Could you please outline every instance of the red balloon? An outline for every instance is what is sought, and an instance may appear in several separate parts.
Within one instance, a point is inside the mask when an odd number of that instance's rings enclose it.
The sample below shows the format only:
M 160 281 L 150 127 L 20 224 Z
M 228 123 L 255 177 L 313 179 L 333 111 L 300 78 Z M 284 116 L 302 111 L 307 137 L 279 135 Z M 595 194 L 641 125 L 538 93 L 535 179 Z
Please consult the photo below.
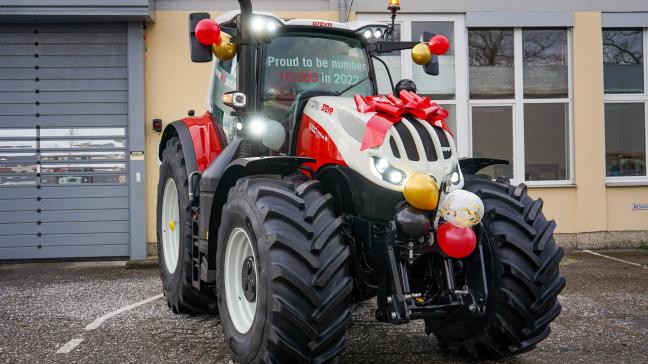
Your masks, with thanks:
M 446 53 L 449 49 L 450 45 L 448 38 L 442 35 L 434 35 L 428 42 L 428 46 L 431 53 L 435 55 L 442 55 Z
M 195 30 L 195 35 L 198 41 L 202 44 L 207 46 L 220 43 L 220 35 L 221 31 L 218 23 L 211 19 L 203 19 L 196 25 Z
M 440 225 L 437 231 L 437 240 L 440 248 L 448 257 L 459 259 L 464 258 L 471 254 L 475 249 L 477 240 L 474 231 L 470 228 L 458 227 L 450 223 L 445 223 Z

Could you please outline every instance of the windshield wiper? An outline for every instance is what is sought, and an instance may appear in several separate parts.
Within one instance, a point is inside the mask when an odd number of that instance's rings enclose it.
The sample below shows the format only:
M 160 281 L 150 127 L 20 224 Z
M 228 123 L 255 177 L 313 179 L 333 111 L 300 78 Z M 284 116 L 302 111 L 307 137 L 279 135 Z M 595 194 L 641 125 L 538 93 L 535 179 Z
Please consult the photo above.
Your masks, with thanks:
M 366 76 L 355 83 L 338 92 L 335 96 L 339 96 L 352 89 L 360 84 L 365 81 L 369 79 L 369 76 Z

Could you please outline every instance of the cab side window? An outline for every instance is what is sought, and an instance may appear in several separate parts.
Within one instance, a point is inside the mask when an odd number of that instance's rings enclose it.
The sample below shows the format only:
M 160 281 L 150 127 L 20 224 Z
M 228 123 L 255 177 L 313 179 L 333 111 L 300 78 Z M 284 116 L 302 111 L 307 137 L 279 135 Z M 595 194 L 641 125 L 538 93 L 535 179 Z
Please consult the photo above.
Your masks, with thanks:
M 231 116 L 232 108 L 223 104 L 222 99 L 223 94 L 235 90 L 237 86 L 236 73 L 236 57 L 231 60 L 224 61 L 219 60 L 214 64 L 212 78 L 212 89 L 210 101 L 212 113 L 218 122 L 221 124 L 229 142 L 233 139 L 235 124 L 236 124 L 235 117 Z

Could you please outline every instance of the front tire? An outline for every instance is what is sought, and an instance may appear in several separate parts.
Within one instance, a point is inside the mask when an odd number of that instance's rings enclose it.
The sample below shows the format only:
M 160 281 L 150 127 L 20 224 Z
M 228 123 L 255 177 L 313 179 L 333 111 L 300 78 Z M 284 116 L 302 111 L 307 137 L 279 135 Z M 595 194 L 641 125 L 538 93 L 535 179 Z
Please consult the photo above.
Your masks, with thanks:
M 557 297 L 565 285 L 565 280 L 559 271 L 559 263 L 564 254 L 562 249 L 556 245 L 552 234 L 557 224 L 547 220 L 542 213 L 542 199 L 534 200 L 528 196 L 526 187 L 523 183 L 516 187 L 501 181 L 496 182 L 475 176 L 466 176 L 464 188 L 478 195 L 484 201 L 485 213 L 481 224 L 489 291 L 485 317 L 479 317 L 460 311 L 449 319 L 426 320 L 426 333 L 434 333 L 442 346 L 459 351 L 476 359 L 500 359 L 530 351 L 551 332 L 550 324 L 560 313 L 561 307 Z
M 336 217 L 330 205 L 331 196 L 322 194 L 317 181 L 298 182 L 276 176 L 242 178 L 230 191 L 227 203 L 224 207 L 218 237 L 217 268 L 218 303 L 226 342 L 230 348 L 235 362 L 244 363 L 326 362 L 334 358 L 344 349 L 346 328 L 350 321 L 349 297 L 352 290 L 352 282 L 347 261 L 351 250 L 344 242 L 340 232 L 341 220 Z

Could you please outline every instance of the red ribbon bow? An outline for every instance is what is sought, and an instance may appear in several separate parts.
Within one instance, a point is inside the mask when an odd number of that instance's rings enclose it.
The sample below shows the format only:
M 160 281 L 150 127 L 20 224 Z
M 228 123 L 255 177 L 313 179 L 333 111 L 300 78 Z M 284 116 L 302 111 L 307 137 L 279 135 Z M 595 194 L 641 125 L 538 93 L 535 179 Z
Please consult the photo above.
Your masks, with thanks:
M 425 120 L 432 125 L 443 129 L 453 135 L 445 121 L 448 116 L 448 112 L 437 104 L 431 101 L 429 97 L 422 97 L 410 91 L 402 90 L 399 95 L 400 99 L 392 95 L 367 96 L 355 95 L 354 98 L 358 112 L 364 113 L 375 112 L 367 123 L 361 146 L 361 151 L 371 148 L 378 147 L 383 144 L 388 129 L 395 124 L 401 121 L 402 117 L 409 114 L 417 118 Z

